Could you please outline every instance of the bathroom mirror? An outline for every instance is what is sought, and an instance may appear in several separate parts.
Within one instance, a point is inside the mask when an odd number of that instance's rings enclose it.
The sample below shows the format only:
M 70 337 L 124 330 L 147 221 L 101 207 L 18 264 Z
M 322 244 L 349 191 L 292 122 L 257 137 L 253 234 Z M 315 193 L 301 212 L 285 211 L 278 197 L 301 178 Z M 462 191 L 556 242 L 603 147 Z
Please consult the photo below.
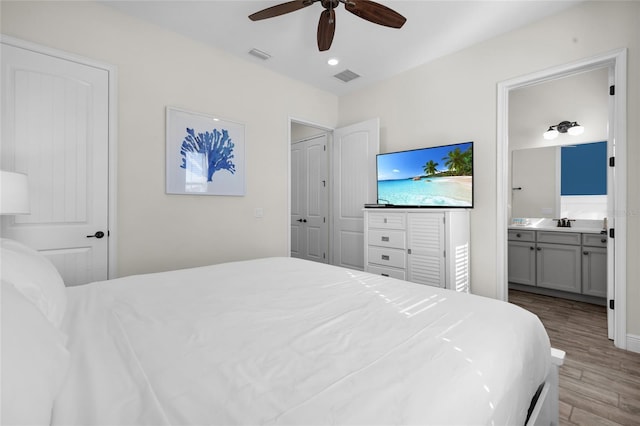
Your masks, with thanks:
M 606 217 L 607 201 L 606 193 L 607 189 L 606 176 L 607 170 L 607 149 L 606 142 L 552 146 L 537 148 L 521 149 L 512 151 L 511 170 L 512 193 L 511 195 L 511 218 L 551 218 L 570 217 L 576 219 L 601 219 Z
M 570 147 L 602 141 L 608 139 L 609 95 L 609 73 L 605 67 L 538 84 L 527 86 L 511 91 L 509 95 L 509 146 L 510 150 L 509 181 L 514 189 L 510 191 L 509 198 L 510 218 L 552 218 L 567 217 L 585 219 L 601 219 L 606 216 L 606 195 L 582 197 L 561 197 L 562 183 L 561 151 Z M 550 126 L 557 125 L 564 121 L 577 122 L 584 127 L 584 133 L 577 135 L 561 133 L 553 140 L 544 139 L 543 134 Z M 604 163 L 600 165 L 606 169 L 606 153 Z M 606 187 L 606 172 L 603 180 Z M 586 176 L 590 177 L 589 169 Z

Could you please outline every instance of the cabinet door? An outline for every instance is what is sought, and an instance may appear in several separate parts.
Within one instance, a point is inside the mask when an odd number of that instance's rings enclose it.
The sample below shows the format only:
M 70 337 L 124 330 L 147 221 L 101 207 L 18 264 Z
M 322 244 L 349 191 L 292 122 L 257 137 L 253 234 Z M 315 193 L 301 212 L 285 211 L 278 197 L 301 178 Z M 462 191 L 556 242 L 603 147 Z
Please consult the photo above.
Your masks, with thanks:
M 444 288 L 446 286 L 445 275 L 444 238 L 444 213 L 409 213 L 407 219 L 408 266 L 408 281 Z
M 576 293 L 581 293 L 581 246 L 554 244 L 538 243 L 536 253 L 536 268 L 537 286 L 547 288 Z
M 607 249 L 596 247 L 583 247 L 582 274 L 582 290 L 583 294 L 599 297 L 607 297 Z
M 508 282 L 536 286 L 536 257 L 535 242 L 508 241 Z

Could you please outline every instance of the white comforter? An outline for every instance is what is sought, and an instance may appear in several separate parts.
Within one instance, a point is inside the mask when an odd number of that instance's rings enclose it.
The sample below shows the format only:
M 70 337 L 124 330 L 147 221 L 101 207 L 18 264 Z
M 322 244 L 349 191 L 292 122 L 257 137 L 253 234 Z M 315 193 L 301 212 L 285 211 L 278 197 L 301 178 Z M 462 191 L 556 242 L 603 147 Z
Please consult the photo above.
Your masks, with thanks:
M 356 424 L 523 424 L 531 397 L 549 372 L 549 340 L 538 318 L 522 309 L 503 302 L 296 259 L 272 258 L 155 274 L 128 277 L 68 289 L 68 307 L 64 323 L 73 362 L 64 388 L 54 407 L 54 425 L 103 425 Z

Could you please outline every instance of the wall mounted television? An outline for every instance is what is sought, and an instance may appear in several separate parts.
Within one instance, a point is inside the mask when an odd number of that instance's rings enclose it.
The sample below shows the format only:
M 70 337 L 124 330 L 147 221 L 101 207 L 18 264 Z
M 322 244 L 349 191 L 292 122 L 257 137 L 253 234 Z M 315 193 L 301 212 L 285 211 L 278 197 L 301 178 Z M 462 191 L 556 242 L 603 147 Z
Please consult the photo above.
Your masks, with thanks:
M 474 201 L 473 174 L 473 142 L 465 142 L 456 144 L 444 145 L 404 151 L 378 154 L 376 158 L 377 174 L 377 198 L 378 206 L 410 208 L 473 208 Z

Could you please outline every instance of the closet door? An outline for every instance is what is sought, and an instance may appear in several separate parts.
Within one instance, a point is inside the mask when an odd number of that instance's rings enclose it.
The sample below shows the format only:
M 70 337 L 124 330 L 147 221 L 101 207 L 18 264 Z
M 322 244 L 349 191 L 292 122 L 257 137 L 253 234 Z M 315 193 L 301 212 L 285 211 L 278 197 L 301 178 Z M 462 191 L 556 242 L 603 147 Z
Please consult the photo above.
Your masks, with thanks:
M 2 236 L 24 242 L 48 257 L 60 271 L 66 285 L 75 285 L 108 278 L 108 210 L 109 76 L 106 70 L 8 44 L 3 41 L 1 48 L 2 66 L 2 169 L 27 174 L 30 194 L 30 214 L 2 217 Z
M 379 120 L 377 118 L 334 130 L 334 137 L 332 159 L 332 198 L 333 220 L 331 251 L 332 255 L 332 264 L 354 269 L 364 270 L 364 203 L 376 203 L 377 189 L 376 164 L 376 156 L 379 151 Z
M 327 134 L 298 142 L 292 143 L 291 156 L 291 256 L 324 263 L 328 263 L 328 224 L 327 220 L 328 212 L 327 157 Z

